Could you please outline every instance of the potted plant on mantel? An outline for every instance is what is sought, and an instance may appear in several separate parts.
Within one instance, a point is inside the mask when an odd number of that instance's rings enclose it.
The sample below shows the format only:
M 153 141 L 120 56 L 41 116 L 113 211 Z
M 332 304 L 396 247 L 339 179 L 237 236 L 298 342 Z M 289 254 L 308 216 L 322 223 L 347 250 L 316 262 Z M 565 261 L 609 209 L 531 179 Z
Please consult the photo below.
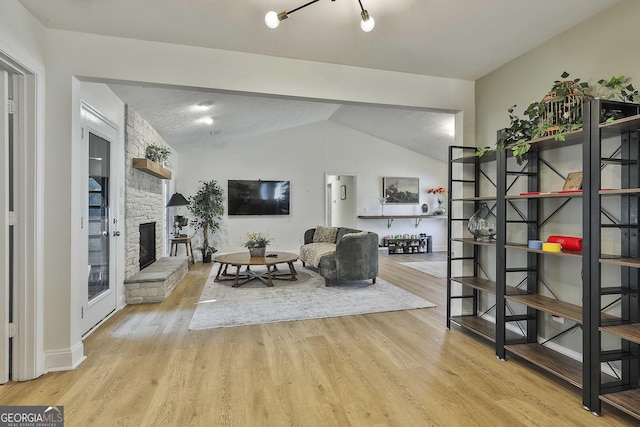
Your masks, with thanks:
M 194 196 L 189 197 L 189 209 L 195 218 L 190 222 L 194 227 L 202 230 L 202 243 L 198 248 L 202 253 L 203 263 L 210 263 L 212 254 L 216 252 L 216 248 L 209 245 L 209 236 L 219 230 L 221 221 L 221 217 L 224 213 L 223 197 L 224 191 L 222 187 L 214 180 L 208 181 L 201 181 L 202 185 L 198 191 Z
M 171 152 L 169 148 L 163 145 L 159 144 L 151 143 L 146 147 L 145 152 L 145 157 L 150 160 L 154 162 L 159 164 L 164 167 L 168 159 Z

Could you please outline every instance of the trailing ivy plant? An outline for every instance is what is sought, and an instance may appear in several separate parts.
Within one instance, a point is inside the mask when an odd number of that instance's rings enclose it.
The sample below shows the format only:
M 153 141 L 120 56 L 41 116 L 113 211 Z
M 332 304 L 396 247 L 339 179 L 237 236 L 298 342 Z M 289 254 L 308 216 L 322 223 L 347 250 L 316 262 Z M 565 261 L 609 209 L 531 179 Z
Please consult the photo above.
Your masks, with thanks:
M 495 149 L 499 151 L 510 149 L 518 164 L 522 164 L 526 154 L 530 149 L 530 141 L 546 136 L 550 128 L 554 128 L 554 139 L 558 141 L 565 141 L 568 132 L 581 129 L 583 124 L 581 116 L 574 118 L 573 111 L 568 111 L 559 117 L 555 117 L 556 123 L 550 121 L 554 118 L 543 119 L 547 103 L 556 103 L 563 102 L 567 96 L 578 96 L 583 103 L 592 99 L 592 88 L 587 82 L 583 82 L 578 78 L 571 80 L 567 80 L 570 74 L 565 71 L 561 76 L 561 80 L 555 80 L 547 96 L 541 102 L 532 102 L 524 111 L 524 118 L 518 117 L 514 112 L 516 105 L 508 109 L 510 123 L 508 127 L 500 131 Z M 638 101 L 640 97 L 638 91 L 629 82 L 625 76 L 614 76 L 608 80 L 602 79 L 597 82 L 598 93 L 606 94 L 600 97 L 606 99 L 616 99 L 626 102 Z M 602 122 L 615 120 L 620 117 L 621 112 L 617 110 L 605 110 L 600 113 Z M 481 156 L 493 150 L 489 147 L 479 147 L 476 151 L 476 156 Z

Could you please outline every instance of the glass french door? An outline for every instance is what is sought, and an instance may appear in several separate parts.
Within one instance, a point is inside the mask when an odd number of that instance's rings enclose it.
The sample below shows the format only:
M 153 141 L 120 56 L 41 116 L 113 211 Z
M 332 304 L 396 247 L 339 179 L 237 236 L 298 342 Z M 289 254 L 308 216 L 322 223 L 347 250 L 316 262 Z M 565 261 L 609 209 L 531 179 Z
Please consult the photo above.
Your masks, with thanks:
M 83 292 L 83 305 L 82 314 L 83 332 L 88 332 L 115 309 L 116 302 L 115 281 L 115 247 L 119 233 L 113 207 L 115 195 L 113 155 L 117 131 L 97 114 L 83 107 L 83 136 L 88 145 L 88 206 L 86 219 L 87 227 L 87 282 Z

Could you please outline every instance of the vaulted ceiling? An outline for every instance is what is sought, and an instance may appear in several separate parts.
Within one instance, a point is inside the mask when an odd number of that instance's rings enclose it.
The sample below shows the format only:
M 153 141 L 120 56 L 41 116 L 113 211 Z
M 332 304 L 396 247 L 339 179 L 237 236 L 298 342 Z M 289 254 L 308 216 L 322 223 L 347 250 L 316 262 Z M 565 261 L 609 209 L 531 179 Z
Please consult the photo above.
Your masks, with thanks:
M 268 10 L 291 10 L 307 2 L 302 0 L 20 0 L 46 27 L 113 36 L 197 46 L 371 68 L 471 80 L 476 80 L 560 33 L 615 4 L 619 0 L 360 0 L 377 23 L 373 31 L 365 33 L 360 30 L 360 8 L 357 0 L 322 0 L 292 14 L 273 31 L 265 26 L 263 17 Z M 178 150 L 197 143 L 253 135 L 322 120 L 331 120 L 441 160 L 446 153 L 441 147 L 450 143 L 451 114 L 398 107 L 336 104 L 322 101 L 295 100 L 252 95 L 194 91 L 189 89 L 134 86 L 125 82 L 113 86 L 115 92 L 154 126 L 165 139 Z M 198 126 L 186 106 L 210 100 L 220 113 L 213 127 Z M 255 117 L 255 121 L 248 122 L 246 117 Z

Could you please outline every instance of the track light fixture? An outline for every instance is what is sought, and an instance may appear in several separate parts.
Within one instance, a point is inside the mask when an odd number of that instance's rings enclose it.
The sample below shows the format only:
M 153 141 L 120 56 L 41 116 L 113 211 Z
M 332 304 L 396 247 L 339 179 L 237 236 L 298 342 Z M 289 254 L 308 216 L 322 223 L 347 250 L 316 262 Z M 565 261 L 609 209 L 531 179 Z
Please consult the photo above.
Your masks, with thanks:
M 274 29 L 278 27 L 280 22 L 281 21 L 288 18 L 290 14 L 319 1 L 320 0 L 313 0 L 309 2 L 289 11 L 285 9 L 284 11 L 278 13 L 274 11 L 268 12 L 265 16 L 265 23 L 269 28 Z M 369 32 L 375 27 L 375 21 L 363 7 L 361 0 L 357 0 L 361 9 L 361 29 L 365 32 Z

